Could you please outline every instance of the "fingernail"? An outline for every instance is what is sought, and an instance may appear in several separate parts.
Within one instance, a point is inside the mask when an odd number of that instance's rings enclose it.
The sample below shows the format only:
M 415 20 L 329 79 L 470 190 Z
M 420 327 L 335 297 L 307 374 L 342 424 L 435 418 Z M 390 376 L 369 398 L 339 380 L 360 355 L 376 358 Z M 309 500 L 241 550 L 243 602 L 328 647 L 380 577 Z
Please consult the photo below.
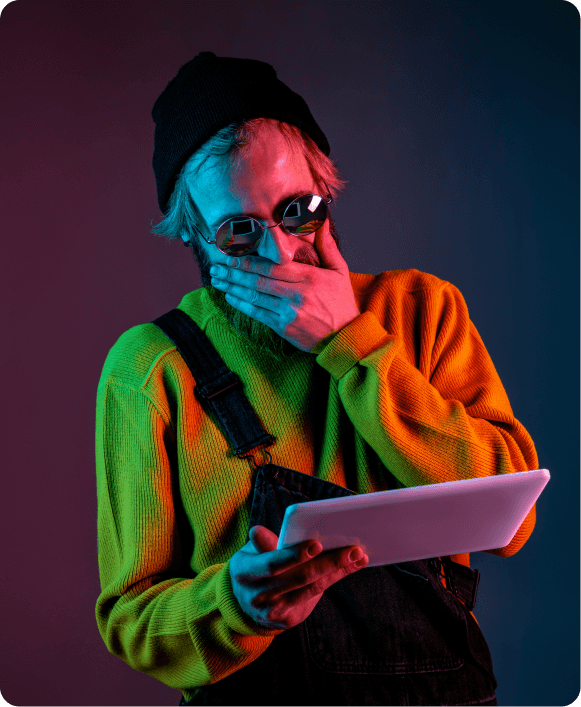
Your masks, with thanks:
M 315 543 L 310 546 L 309 547 L 307 551 L 310 557 L 314 557 L 315 555 L 319 554 L 322 548 L 320 544 L 316 543 Z
M 356 562 L 356 566 L 360 568 L 363 567 L 368 564 L 369 559 L 367 555 L 364 555 L 363 558 Z
M 363 556 L 362 552 L 359 548 L 355 548 L 349 555 L 349 559 L 352 563 L 353 562 L 362 558 Z
M 234 268 L 237 268 L 239 264 L 239 262 L 238 258 L 234 258 L 229 258 L 227 261 L 227 265 Z

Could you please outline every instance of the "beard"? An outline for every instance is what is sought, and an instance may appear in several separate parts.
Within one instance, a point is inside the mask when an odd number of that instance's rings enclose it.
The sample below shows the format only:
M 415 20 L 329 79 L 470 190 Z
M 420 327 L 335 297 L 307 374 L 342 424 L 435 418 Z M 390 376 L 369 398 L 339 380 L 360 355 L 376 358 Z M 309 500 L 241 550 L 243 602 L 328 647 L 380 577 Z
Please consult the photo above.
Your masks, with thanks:
M 202 283 L 206 289 L 210 299 L 218 309 L 226 323 L 243 342 L 271 356 L 279 361 L 300 350 L 278 334 L 267 325 L 243 313 L 228 303 L 225 298 L 225 293 L 211 286 L 211 277 L 209 271 L 212 264 L 206 252 L 201 246 L 197 236 L 192 234 L 190 241 L 193 256 L 199 267 Z M 314 245 L 305 242 L 300 244 L 295 253 L 293 262 L 307 264 L 316 267 L 322 267 L 322 263 Z M 330 232 L 340 252 L 340 243 L 331 214 L 328 214 Z M 252 258 L 252 254 L 244 257 Z

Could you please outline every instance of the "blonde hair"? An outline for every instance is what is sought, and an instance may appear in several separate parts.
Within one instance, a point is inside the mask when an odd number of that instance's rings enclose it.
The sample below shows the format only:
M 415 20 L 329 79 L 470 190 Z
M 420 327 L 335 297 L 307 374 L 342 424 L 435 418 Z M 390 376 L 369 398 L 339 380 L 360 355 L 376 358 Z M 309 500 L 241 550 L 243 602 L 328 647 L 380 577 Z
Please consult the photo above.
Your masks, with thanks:
M 186 174 L 197 173 L 204 163 L 212 156 L 229 155 L 231 166 L 236 164 L 239 159 L 248 155 L 261 127 L 267 124 L 277 130 L 284 136 L 291 151 L 303 155 L 308 164 L 315 183 L 324 191 L 326 186 L 334 199 L 347 183 L 341 178 L 333 161 L 323 153 L 313 140 L 297 127 L 277 120 L 265 118 L 259 118 L 237 123 L 232 123 L 218 131 L 197 150 L 187 161 L 178 175 L 164 218 L 152 228 L 152 233 L 174 240 L 184 235 L 191 240 L 196 231 L 203 233 L 204 221 L 191 195 L 186 182 Z

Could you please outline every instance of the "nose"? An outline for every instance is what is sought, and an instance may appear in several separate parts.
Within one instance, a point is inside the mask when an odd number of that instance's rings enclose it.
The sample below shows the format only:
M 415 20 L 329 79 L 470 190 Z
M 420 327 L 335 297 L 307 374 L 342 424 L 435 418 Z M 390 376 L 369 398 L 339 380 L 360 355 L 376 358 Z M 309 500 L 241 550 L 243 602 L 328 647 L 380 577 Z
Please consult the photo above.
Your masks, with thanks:
M 256 252 L 260 256 L 268 259 L 277 264 L 283 265 L 292 262 L 296 249 L 299 244 L 299 239 L 287 233 L 279 226 L 278 227 L 266 229 L 263 239 Z

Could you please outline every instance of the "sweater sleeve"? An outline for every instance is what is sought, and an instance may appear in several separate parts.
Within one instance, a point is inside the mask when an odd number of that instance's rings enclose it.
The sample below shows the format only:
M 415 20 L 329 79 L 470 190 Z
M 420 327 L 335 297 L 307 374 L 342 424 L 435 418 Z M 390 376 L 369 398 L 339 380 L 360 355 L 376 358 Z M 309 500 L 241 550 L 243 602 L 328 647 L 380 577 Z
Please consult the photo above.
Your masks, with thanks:
M 233 594 L 229 572 L 229 562 L 209 566 L 196 575 L 183 552 L 174 502 L 176 470 L 172 468 L 171 445 L 175 444 L 171 426 L 145 392 L 113 381 L 102 381 L 98 392 L 96 450 L 98 508 L 98 547 L 101 590 L 96 606 L 96 617 L 100 633 L 109 651 L 132 667 L 182 691 L 189 700 L 197 687 L 222 679 L 257 658 L 280 631 L 272 631 L 258 625 L 242 612 Z
M 348 325 L 315 348 L 317 360 L 338 382 L 339 396 L 352 423 L 394 476 L 406 487 L 536 469 L 538 461 L 533 442 L 524 427 L 514 418 L 508 398 L 484 344 L 470 319 L 462 294 L 450 283 L 419 294 L 402 291 L 390 299 L 381 322 L 373 308 L 368 309 Z M 508 546 L 487 551 L 498 556 L 514 555 L 531 535 L 535 522 L 534 505 Z M 386 322 L 395 334 L 383 327 Z

